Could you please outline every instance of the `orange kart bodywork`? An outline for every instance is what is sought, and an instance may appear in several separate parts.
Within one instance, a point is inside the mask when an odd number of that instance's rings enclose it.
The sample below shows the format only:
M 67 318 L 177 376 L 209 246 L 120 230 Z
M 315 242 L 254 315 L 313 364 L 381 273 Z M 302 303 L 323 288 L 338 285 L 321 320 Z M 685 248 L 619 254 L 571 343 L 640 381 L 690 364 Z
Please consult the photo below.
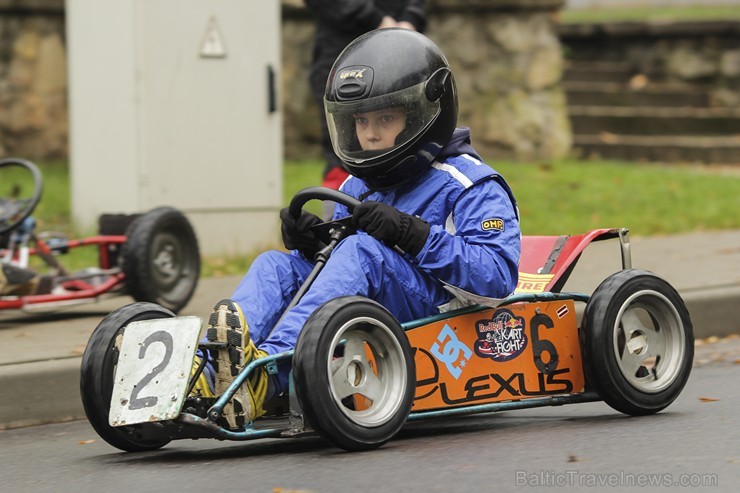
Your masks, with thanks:
M 501 308 L 467 314 L 418 327 L 407 332 L 415 356 L 416 372 L 416 392 L 413 411 L 419 411 L 553 395 L 580 392 L 584 389 L 584 377 L 578 338 L 578 330 L 573 300 L 549 302 L 518 303 Z
M 417 323 L 407 329 L 406 333 L 413 349 L 416 369 L 416 391 L 412 413 L 475 405 L 581 393 L 585 391 L 585 380 L 574 299 L 566 297 L 548 301 L 562 287 L 583 250 L 593 241 L 621 237 L 623 264 L 629 264 L 629 247 L 625 230 L 602 229 L 575 236 L 531 236 L 522 238 L 522 255 L 517 292 L 498 308 L 482 308 L 452 316 L 439 316 L 427 323 Z

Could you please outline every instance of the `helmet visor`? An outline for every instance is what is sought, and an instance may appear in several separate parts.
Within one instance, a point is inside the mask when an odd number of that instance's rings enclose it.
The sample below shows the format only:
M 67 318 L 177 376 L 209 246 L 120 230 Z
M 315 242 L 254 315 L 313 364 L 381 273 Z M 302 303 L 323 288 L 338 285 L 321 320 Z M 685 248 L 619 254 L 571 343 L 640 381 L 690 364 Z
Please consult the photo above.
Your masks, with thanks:
M 425 94 L 425 82 L 385 95 L 357 101 L 336 102 L 324 100 L 325 109 L 329 132 L 335 153 L 343 160 L 358 163 L 384 156 L 413 140 L 436 118 L 440 111 L 440 101 L 429 101 Z

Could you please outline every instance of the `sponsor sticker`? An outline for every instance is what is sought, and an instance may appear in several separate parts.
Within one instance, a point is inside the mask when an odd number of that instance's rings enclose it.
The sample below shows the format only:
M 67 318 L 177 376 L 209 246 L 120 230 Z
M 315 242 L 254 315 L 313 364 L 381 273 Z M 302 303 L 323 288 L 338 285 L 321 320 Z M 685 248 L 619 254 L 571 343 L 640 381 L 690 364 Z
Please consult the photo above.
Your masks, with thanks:
M 478 339 L 475 344 L 475 351 L 478 356 L 490 358 L 499 362 L 509 361 L 520 355 L 526 348 L 528 341 L 525 331 L 525 321 L 523 317 L 517 317 L 508 308 L 495 311 L 491 320 L 480 320 L 476 322 L 476 328 Z
M 519 272 L 519 277 L 515 293 L 540 293 L 544 292 L 547 285 L 552 279 L 555 276 L 551 274 L 532 274 L 521 272 Z
M 562 319 L 569 311 L 567 305 L 563 305 L 556 310 L 556 314 L 559 319 Z
M 484 231 L 492 231 L 490 230 L 502 232 L 504 231 L 504 223 L 503 219 L 499 218 L 490 218 L 482 221 L 481 226 Z
M 460 341 L 455 332 L 449 325 L 445 324 L 443 328 L 437 336 L 437 340 L 430 349 L 432 355 L 445 365 L 447 369 L 455 379 L 459 378 L 463 368 L 472 355 L 472 351 L 464 342 Z

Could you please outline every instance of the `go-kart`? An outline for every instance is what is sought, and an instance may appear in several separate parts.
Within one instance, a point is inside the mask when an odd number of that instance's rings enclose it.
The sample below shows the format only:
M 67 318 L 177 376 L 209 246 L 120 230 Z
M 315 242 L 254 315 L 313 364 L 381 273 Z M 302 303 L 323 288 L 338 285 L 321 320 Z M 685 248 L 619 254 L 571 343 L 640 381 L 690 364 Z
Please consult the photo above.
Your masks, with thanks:
M 379 303 L 357 296 L 334 299 L 319 307 L 304 325 L 294 350 L 257 359 L 245 367 L 222 396 L 208 399 L 191 394 L 198 372 L 191 376 L 196 349 L 214 348 L 213 343 L 197 343 L 203 326 L 199 317 L 176 317 L 168 310 L 151 303 L 135 303 L 112 312 L 96 328 L 84 353 L 81 372 L 81 395 L 87 417 L 98 434 L 111 445 L 128 452 L 157 449 L 176 439 L 248 440 L 266 437 L 298 437 L 316 433 L 344 450 L 365 450 L 381 446 L 393 437 L 406 422 L 437 417 L 559 405 L 602 400 L 615 409 L 630 415 L 648 415 L 662 410 L 678 397 L 689 376 L 693 358 L 693 334 L 690 318 L 682 299 L 670 284 L 651 272 L 632 269 L 627 229 L 600 229 L 576 236 L 524 236 L 518 290 L 496 306 L 475 305 L 401 324 Z M 289 391 L 266 403 L 267 415 L 234 430 L 222 418 L 223 407 L 259 366 L 274 375 L 279 362 L 292 360 Z M 581 254 L 591 242 L 619 238 L 623 269 L 605 279 L 591 295 L 560 292 Z M 347 219 L 314 226 L 328 246 L 316 255 L 316 267 L 291 302 L 292 307 L 306 291 L 338 243 L 353 231 Z M 358 201 L 334 190 L 313 187 L 299 192 L 290 203 L 290 213 L 297 218 L 307 200 L 329 200 L 346 205 L 351 211 Z M 580 326 L 576 314 L 576 303 L 586 303 Z
M 28 312 L 55 309 L 81 303 L 95 302 L 106 296 L 127 294 L 139 301 L 154 302 L 176 312 L 186 305 L 196 288 L 200 269 L 200 255 L 195 233 L 187 218 L 179 211 L 171 207 L 160 207 L 143 214 L 133 215 L 114 214 L 101 216 L 101 235 L 72 240 L 62 233 L 36 232 L 36 222 L 32 215 L 41 198 L 43 186 L 41 173 L 35 164 L 24 159 L 8 158 L 0 160 L 0 254 L 0 268 L 23 281 L 14 286 L 9 278 L 4 286 L 0 282 L 0 309 L 20 309 Z M 60 256 L 82 247 L 98 248 L 98 265 L 71 272 L 60 262 Z

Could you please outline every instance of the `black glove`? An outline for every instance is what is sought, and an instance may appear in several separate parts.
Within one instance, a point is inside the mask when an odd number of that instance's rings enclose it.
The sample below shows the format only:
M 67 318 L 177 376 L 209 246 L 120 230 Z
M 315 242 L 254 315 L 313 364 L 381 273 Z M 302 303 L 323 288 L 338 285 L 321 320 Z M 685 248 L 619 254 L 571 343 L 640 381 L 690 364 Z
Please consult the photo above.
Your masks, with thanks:
M 280 212 L 282 238 L 284 243 L 285 247 L 291 250 L 298 250 L 308 259 L 313 259 L 316 253 L 324 247 L 324 245 L 309 228 L 324 221 L 317 216 L 306 211 L 302 211 L 298 219 L 294 218 L 290 213 L 288 208 L 283 208 Z
M 395 208 L 379 202 L 369 201 L 357 205 L 353 211 L 352 222 L 355 227 L 360 228 L 375 238 L 391 246 L 398 245 L 404 252 L 414 255 L 418 254 L 428 238 L 430 227 L 427 222 L 417 217 L 399 211 Z

